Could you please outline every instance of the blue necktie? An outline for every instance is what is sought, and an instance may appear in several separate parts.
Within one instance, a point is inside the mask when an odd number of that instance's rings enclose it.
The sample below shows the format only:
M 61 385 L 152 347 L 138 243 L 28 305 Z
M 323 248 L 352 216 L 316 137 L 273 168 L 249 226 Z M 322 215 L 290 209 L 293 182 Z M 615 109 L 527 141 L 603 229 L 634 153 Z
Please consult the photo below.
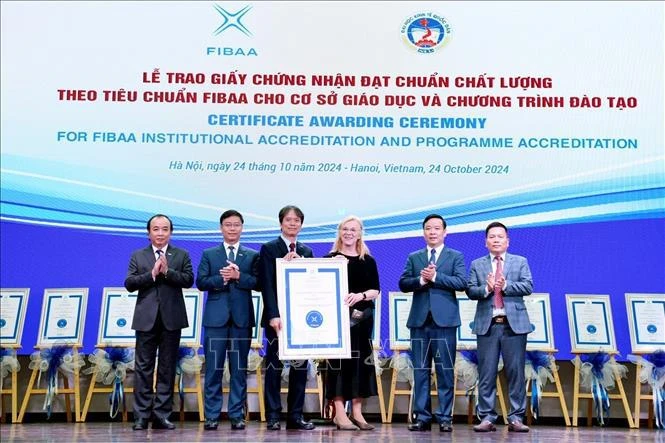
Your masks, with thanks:
M 431 264 L 436 264 L 436 251 L 437 250 L 433 249 L 431 250 L 431 254 L 429 262 Z
M 161 256 L 162 253 L 163 255 L 163 251 L 160 249 L 156 250 L 155 252 L 157 255 L 157 261 Z
M 230 246 L 228 247 L 229 249 L 228 260 L 232 262 L 236 261 L 235 260 L 234 246 Z

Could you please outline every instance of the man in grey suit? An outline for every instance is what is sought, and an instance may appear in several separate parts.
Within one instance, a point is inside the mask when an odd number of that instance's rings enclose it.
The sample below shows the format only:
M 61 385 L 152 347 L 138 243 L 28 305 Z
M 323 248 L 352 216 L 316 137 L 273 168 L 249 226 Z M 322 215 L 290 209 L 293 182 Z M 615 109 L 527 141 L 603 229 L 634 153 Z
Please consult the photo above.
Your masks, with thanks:
M 467 294 L 470 299 L 478 300 L 473 329 L 477 337 L 478 369 L 479 374 L 478 391 L 478 410 L 481 420 L 479 425 L 474 426 L 475 432 L 488 432 L 497 430 L 494 425 L 497 418 L 495 407 L 496 397 L 496 380 L 499 352 L 503 357 L 504 367 L 509 387 L 510 411 L 508 416 L 510 432 L 528 432 L 529 428 L 522 423 L 526 407 L 525 358 L 527 335 L 532 330 L 523 297 L 531 294 L 533 287 L 531 272 L 526 258 L 506 253 L 509 244 L 508 229 L 501 222 L 491 222 L 486 229 L 486 245 L 490 254 L 472 261 Z
M 409 431 L 430 431 L 432 420 L 430 386 L 431 363 L 434 358 L 439 404 L 435 416 L 441 432 L 452 432 L 452 409 L 454 398 L 454 368 L 456 352 L 456 339 L 457 329 L 461 323 L 456 292 L 466 289 L 466 270 L 462 253 L 443 245 L 447 233 L 445 220 L 439 214 L 430 214 L 423 220 L 423 231 L 427 247 L 410 254 L 399 282 L 400 291 L 414 293 L 407 324 L 410 329 L 412 354 L 414 370 L 414 390 L 413 411 L 416 420 L 409 426 Z
M 223 244 L 204 251 L 198 269 L 196 283 L 198 290 L 207 291 L 207 296 L 202 323 L 205 328 L 204 342 L 206 362 L 205 377 L 205 430 L 216 430 L 223 403 L 222 392 L 222 378 L 226 356 L 228 350 L 230 379 L 230 393 L 228 399 L 228 413 L 232 430 L 245 430 L 244 407 L 247 396 L 247 370 L 252 328 L 255 324 L 252 296 L 252 291 L 257 285 L 259 254 L 255 250 L 242 246 L 240 242 L 244 219 L 238 211 L 232 209 L 224 212 L 220 218 L 220 227 L 223 237 Z
M 175 425 L 168 419 L 172 409 L 177 359 L 182 328 L 188 327 L 187 314 L 182 289 L 191 287 L 194 279 L 191 261 L 187 251 L 173 246 L 169 244 L 173 226 L 171 221 L 166 215 L 158 214 L 150 218 L 147 224 L 148 236 L 152 244 L 147 247 L 133 252 L 124 286 L 130 292 L 138 291 L 132 326 L 136 334 L 134 397 L 134 430 L 145 430 L 152 415 L 152 429 L 175 429 Z M 153 377 L 157 352 L 159 356 L 156 385 L 156 396 L 153 390 Z

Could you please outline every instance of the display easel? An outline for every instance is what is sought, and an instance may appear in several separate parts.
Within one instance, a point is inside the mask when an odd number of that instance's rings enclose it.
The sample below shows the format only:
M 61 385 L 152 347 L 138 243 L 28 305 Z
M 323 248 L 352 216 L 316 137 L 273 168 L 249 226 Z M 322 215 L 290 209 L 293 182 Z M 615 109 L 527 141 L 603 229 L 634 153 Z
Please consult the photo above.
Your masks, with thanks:
M 468 396 L 466 390 L 460 389 L 457 388 L 458 381 L 457 370 L 455 370 L 454 381 L 454 397 L 464 397 L 468 399 L 467 412 L 467 424 L 473 424 L 476 415 L 475 412 L 475 405 L 473 399 L 476 393 L 472 396 Z M 499 375 L 497 375 L 496 382 L 497 398 L 501 414 L 505 424 L 508 424 L 507 411 L 502 385 Z M 436 385 L 436 381 L 434 376 L 435 387 Z M 433 396 L 437 392 L 433 391 Z M 458 356 L 457 358 L 462 358 Z M 453 407 L 454 409 L 454 402 Z
M 640 374 L 642 370 L 642 364 L 639 362 L 636 363 L 635 388 L 634 421 L 635 428 L 640 428 L 641 402 L 644 401 L 648 402 L 647 410 L 648 409 L 647 425 L 649 429 L 653 429 L 654 425 L 653 400 L 653 394 L 650 388 L 648 392 L 642 392 L 642 387 L 643 385 L 640 380 Z M 635 352 L 632 354 L 640 354 Z
M 630 429 L 635 427 L 631 411 L 621 379 L 621 375 L 616 367 L 615 357 L 618 353 L 614 334 L 613 319 L 610 298 L 608 294 L 566 294 L 566 300 L 570 335 L 571 333 L 571 352 L 574 356 L 573 409 L 572 426 L 577 428 L 579 405 L 580 399 L 588 399 L 587 408 L 587 426 L 591 426 L 593 421 L 593 393 L 581 393 L 580 389 L 582 364 L 580 355 L 589 355 L 601 352 L 609 355 L 609 363 L 612 365 L 616 388 L 618 388 L 619 394 L 608 394 L 609 399 L 621 399 Z
M 3 387 L 0 391 L 0 422 L 5 424 L 6 420 L 5 418 L 4 399 L 4 395 L 11 395 L 11 423 L 18 423 L 18 371 L 11 371 L 11 388 L 6 388 L 3 382 Z M 16 345 L 3 345 L 2 347 L 6 349 L 12 349 L 15 355 L 16 351 L 22 346 Z
M 383 390 L 382 379 L 381 375 L 379 373 L 375 373 L 376 379 L 379 406 L 380 408 L 381 419 L 382 423 L 388 423 L 387 419 L 387 415 Z M 376 348 L 378 347 L 372 346 L 373 352 L 381 351 L 381 347 Z M 375 358 L 375 356 L 372 357 Z
M 559 351 L 556 349 L 545 349 L 541 352 L 546 352 L 551 363 L 549 367 L 554 379 L 555 391 L 545 391 L 541 392 L 542 398 L 558 398 L 562 414 L 564 418 L 566 426 L 571 426 L 568 410 L 562 386 L 554 358 L 552 357 Z M 531 409 L 527 407 L 527 424 L 531 426 L 533 419 Z M 527 398 L 530 398 L 532 395 L 530 390 L 531 380 L 527 378 L 526 385 Z
M 83 409 L 80 418 L 81 423 L 86 421 L 86 420 L 93 394 L 102 393 L 109 394 L 113 392 L 113 386 L 97 386 L 97 376 L 99 372 L 99 366 L 95 365 L 94 369 L 91 375 L 90 382 Z M 122 421 L 127 423 L 128 415 L 126 405 L 122 404 Z M 133 393 L 133 387 L 126 387 L 123 382 L 123 391 L 124 395 Z M 98 344 L 95 348 L 104 348 L 108 346 Z
M 58 389 L 57 395 L 65 395 L 65 409 L 67 422 L 80 421 L 80 372 L 77 368 L 73 375 L 73 387 L 69 388 L 69 380 L 67 376 L 59 371 L 57 372 L 62 378 L 63 387 Z M 44 395 L 48 392 L 46 388 L 35 388 L 35 382 L 40 371 L 38 364 L 33 370 L 26 391 L 20 412 L 17 419 L 17 423 L 22 423 L 23 419 L 25 413 L 31 396 L 38 394 Z M 79 356 L 78 352 L 79 346 L 75 344 L 72 348 L 72 353 L 74 360 L 75 368 Z M 69 395 L 74 394 L 74 416 L 72 421 L 71 401 Z M 46 346 L 35 347 L 40 350 L 47 348 Z
M 579 399 L 588 399 L 587 410 L 587 426 L 591 426 L 593 419 L 593 395 L 590 393 L 580 393 L 580 378 L 581 360 L 579 355 L 576 355 L 574 361 L 574 379 L 573 402 L 573 415 L 572 426 L 577 427 L 578 423 Z M 625 414 L 630 428 L 636 428 L 634 423 L 630 408 L 620 375 L 616 369 L 614 369 L 615 382 L 619 392 L 618 394 L 608 394 L 609 399 L 620 399 L 623 405 Z M 617 352 L 610 353 L 610 363 L 616 363 L 614 356 Z M 585 354 L 587 352 L 571 351 L 575 354 Z
M 196 394 L 199 417 L 199 421 L 201 422 L 205 421 L 204 413 L 203 394 L 200 371 L 199 373 L 193 375 L 195 383 L 193 387 L 184 387 L 182 392 L 185 394 L 192 393 Z M 180 422 L 184 422 L 185 417 L 184 404 L 184 400 L 181 399 L 179 407 L 179 418 Z M 174 396 L 180 393 L 179 385 L 180 379 L 185 375 L 182 373 L 176 376 L 174 391 Z M 182 347 L 191 348 L 196 356 L 199 349 L 202 346 L 191 344 L 181 344 Z

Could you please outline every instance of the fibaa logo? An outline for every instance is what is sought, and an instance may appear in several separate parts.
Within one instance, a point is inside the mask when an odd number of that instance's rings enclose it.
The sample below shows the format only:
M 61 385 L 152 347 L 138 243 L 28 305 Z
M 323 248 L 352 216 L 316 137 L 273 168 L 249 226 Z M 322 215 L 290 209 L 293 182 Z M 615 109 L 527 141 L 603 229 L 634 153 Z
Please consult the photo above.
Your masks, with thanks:
M 218 5 L 214 5 L 214 7 L 224 20 L 212 34 L 216 36 L 231 28 L 235 28 L 250 37 L 252 34 L 248 28 L 241 22 L 242 18 L 248 13 L 252 6 L 246 6 L 239 11 L 234 13 L 228 11 Z
M 231 12 L 216 4 L 213 6 L 217 12 L 222 16 L 223 20 L 221 24 L 213 31 L 213 36 L 218 36 L 232 28 L 237 30 L 249 37 L 253 34 L 242 21 L 245 16 L 252 8 L 249 4 L 236 12 Z M 226 47 L 208 46 L 206 49 L 206 55 L 211 56 L 257 56 L 258 54 L 255 48 L 237 47 L 224 46 Z
M 435 52 L 447 44 L 450 39 L 452 30 L 450 25 L 445 18 L 431 12 L 418 13 L 410 17 L 402 24 L 401 33 L 406 44 L 417 52 L 426 54 Z

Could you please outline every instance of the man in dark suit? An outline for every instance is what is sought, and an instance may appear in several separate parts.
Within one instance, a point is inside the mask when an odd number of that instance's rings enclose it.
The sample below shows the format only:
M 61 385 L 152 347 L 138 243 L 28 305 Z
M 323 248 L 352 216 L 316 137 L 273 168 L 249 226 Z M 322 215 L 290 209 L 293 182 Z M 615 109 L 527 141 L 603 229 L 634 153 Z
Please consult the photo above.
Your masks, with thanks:
M 457 329 L 461 323 L 456 292 L 466 289 L 466 270 L 462 253 L 443 245 L 447 233 L 445 220 L 439 214 L 430 214 L 423 220 L 423 230 L 427 247 L 410 254 L 399 282 L 400 291 L 414 293 L 407 324 L 410 329 L 412 355 L 414 370 L 414 389 L 413 412 L 416 420 L 409 426 L 409 431 L 430 431 L 432 422 L 430 387 L 431 362 L 434 358 L 439 404 L 435 416 L 440 432 L 452 432 L 452 409 L 454 398 L 454 368 L 456 352 Z
M 523 423 L 526 405 L 525 366 L 525 357 L 527 334 L 531 332 L 531 326 L 523 297 L 531 294 L 533 287 L 531 272 L 526 258 L 506 253 L 509 244 L 508 229 L 501 222 L 491 222 L 486 229 L 486 245 L 490 254 L 472 261 L 467 292 L 470 299 L 478 300 L 474 322 L 473 331 L 477 336 L 478 370 L 479 375 L 478 388 L 478 410 L 481 420 L 479 425 L 474 426 L 475 432 L 487 432 L 494 431 L 497 414 L 495 410 L 496 392 L 496 380 L 499 352 L 503 357 L 504 367 L 509 387 L 510 411 L 508 416 L 510 432 L 528 432 L 529 428 Z
M 279 220 L 281 227 L 281 235 L 276 239 L 266 243 L 260 249 L 260 283 L 264 305 L 261 326 L 265 328 L 265 334 L 268 346 L 265 359 L 266 365 L 265 386 L 264 393 L 268 430 L 280 430 L 281 399 L 280 395 L 281 387 L 281 373 L 283 365 L 278 356 L 278 334 L 282 326 L 277 300 L 276 283 L 276 258 L 283 258 L 289 260 L 301 257 L 313 257 L 313 252 L 309 247 L 297 241 L 297 237 L 304 221 L 304 214 L 298 207 L 289 205 L 279 210 Z M 293 363 L 290 369 L 287 402 L 288 410 L 287 429 L 313 430 L 315 426 L 310 422 L 304 420 L 303 413 L 303 408 L 307 378 L 307 361 L 299 361 Z
M 187 314 L 182 289 L 191 287 L 194 279 L 191 261 L 187 251 L 168 244 L 174 227 L 171 221 L 166 215 L 158 214 L 150 218 L 147 224 L 148 236 L 151 243 L 148 247 L 134 251 L 131 257 L 124 286 L 130 292 L 138 291 L 132 326 L 136 333 L 135 372 L 134 391 L 134 430 L 145 430 L 152 415 L 152 429 L 175 429 L 175 425 L 168 420 L 172 409 L 175 377 L 179 346 L 182 328 L 188 327 Z M 159 362 L 157 372 L 156 395 L 153 389 L 153 376 L 157 352 L 159 352 Z
M 257 285 L 259 255 L 257 251 L 241 246 L 240 241 L 244 220 L 241 214 L 235 210 L 227 210 L 220 216 L 220 227 L 223 237 L 223 244 L 204 251 L 198 268 L 196 284 L 199 290 L 208 291 L 203 318 L 203 325 L 205 329 L 204 342 L 206 362 L 205 379 L 205 419 L 204 430 L 217 430 L 218 421 L 222 408 L 222 380 L 225 358 L 228 350 L 230 377 L 230 393 L 228 401 L 228 414 L 233 431 L 245 429 L 244 414 L 244 407 L 247 396 L 247 370 L 252 328 L 255 324 L 252 297 L 252 291 Z

